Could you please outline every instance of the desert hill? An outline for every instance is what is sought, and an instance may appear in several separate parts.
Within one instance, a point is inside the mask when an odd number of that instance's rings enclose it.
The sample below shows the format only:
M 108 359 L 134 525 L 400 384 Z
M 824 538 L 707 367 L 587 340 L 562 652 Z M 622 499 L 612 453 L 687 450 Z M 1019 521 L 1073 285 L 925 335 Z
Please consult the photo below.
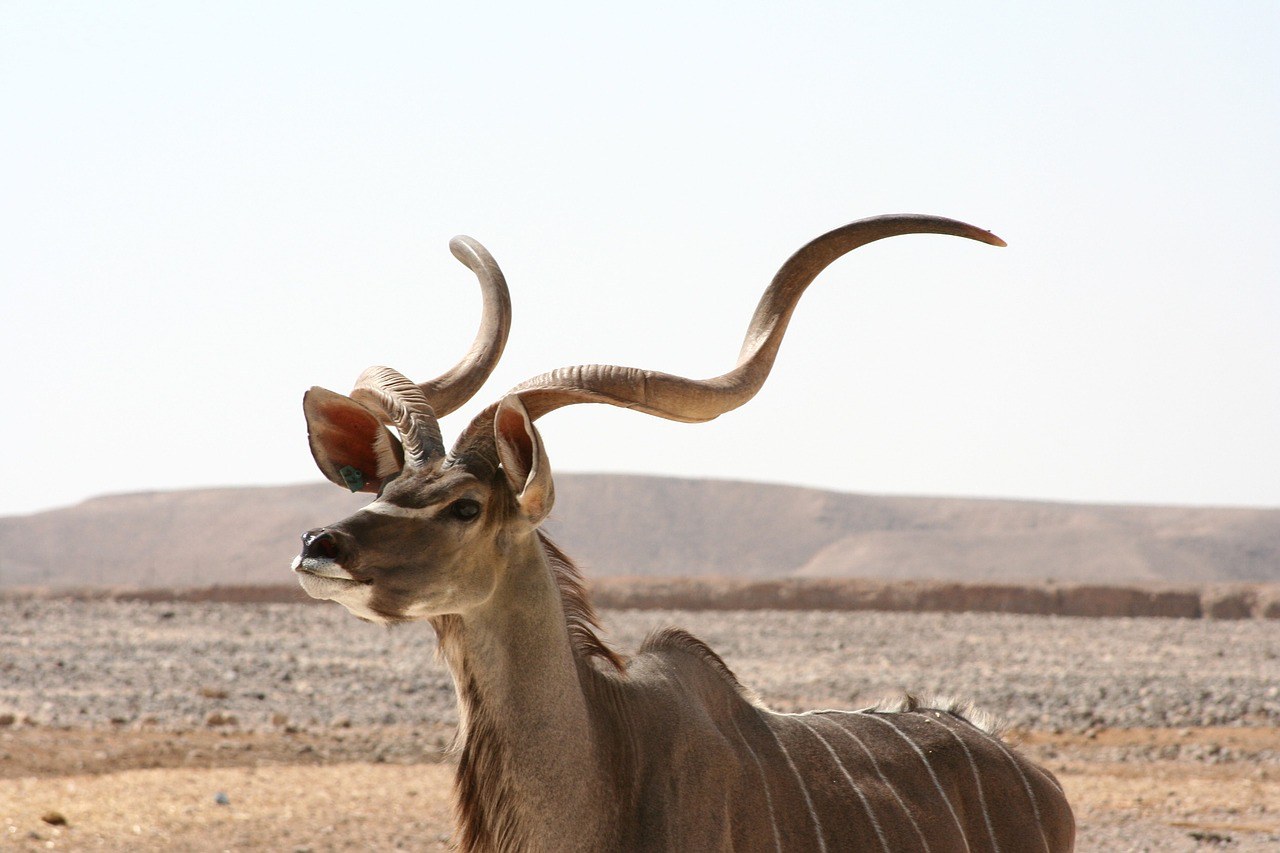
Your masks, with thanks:
M 1066 583 L 1280 581 L 1280 509 L 1244 509 L 1104 506 L 993 500 L 870 496 L 773 485 L 633 476 L 558 474 L 557 505 L 547 529 L 591 576 L 861 577 L 998 583 L 1053 580 Z M 292 582 L 289 567 L 302 531 L 343 517 L 366 501 L 324 483 L 300 486 L 211 489 L 108 496 L 63 509 L 0 519 L 0 586 L 198 586 Z

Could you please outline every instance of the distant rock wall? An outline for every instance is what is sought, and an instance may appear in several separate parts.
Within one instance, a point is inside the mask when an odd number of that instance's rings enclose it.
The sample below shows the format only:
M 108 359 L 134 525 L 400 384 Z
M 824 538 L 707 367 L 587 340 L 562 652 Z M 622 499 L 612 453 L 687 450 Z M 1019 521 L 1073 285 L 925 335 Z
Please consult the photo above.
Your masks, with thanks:
M 594 602 L 600 608 L 650 610 L 810 610 L 919 612 L 973 612 L 1080 617 L 1129 617 L 1207 619 L 1280 619 L 1280 584 L 1209 585 L 1196 587 L 1137 586 L 960 584 L 947 582 L 796 578 L 764 580 L 689 578 L 605 578 L 590 584 Z M 0 599 L 60 598 L 233 603 L 308 603 L 333 605 L 308 598 L 297 585 L 236 585 L 199 588 L 137 589 L 18 589 L 0 592 Z
M 693 578 L 613 578 L 592 584 L 597 605 L 608 608 L 722 610 L 787 609 L 801 610 L 937 612 L 996 612 L 1054 616 L 1248 619 L 1253 618 L 1280 619 L 1280 584 L 1210 585 L 1195 587 L 1140 586 L 967 584 L 932 581 L 888 581 L 852 579 L 791 578 L 757 581 L 730 579 L 713 580 Z

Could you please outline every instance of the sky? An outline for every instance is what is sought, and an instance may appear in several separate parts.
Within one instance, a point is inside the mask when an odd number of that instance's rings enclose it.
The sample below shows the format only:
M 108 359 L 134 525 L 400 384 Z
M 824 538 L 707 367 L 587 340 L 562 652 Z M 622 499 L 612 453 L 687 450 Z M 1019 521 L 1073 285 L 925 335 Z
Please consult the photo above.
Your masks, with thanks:
M 479 318 L 476 281 L 447 251 L 451 236 L 466 233 L 489 247 L 511 286 L 515 322 L 503 362 L 474 401 L 442 422 L 447 439 L 517 382 L 560 365 L 603 361 L 707 378 L 731 369 L 749 316 L 777 267 L 808 239 L 857 218 L 900 211 L 955 217 L 997 232 L 1007 249 L 941 236 L 904 236 L 862 248 L 824 271 L 800 303 L 772 376 L 753 402 L 706 425 L 677 424 L 599 405 L 570 407 L 538 421 L 553 468 L 790 483 L 847 491 L 1123 503 L 1280 507 L 1280 3 L 879 3 L 546 3 L 7 2 L 0 4 L 0 444 L 6 449 L 0 515 L 26 514 L 108 493 L 321 481 L 307 448 L 300 397 L 312 384 L 346 392 L 366 365 L 387 364 L 421 380 L 443 373 L 467 348 Z

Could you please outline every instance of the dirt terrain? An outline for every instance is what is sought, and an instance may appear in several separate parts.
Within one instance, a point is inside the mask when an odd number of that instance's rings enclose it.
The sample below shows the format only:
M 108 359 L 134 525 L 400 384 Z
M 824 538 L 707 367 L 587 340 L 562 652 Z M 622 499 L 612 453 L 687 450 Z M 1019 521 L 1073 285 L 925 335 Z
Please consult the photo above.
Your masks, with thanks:
M 440 849 L 448 846 L 450 761 L 446 748 L 456 717 L 448 675 L 433 659 L 434 640 L 425 625 L 386 630 L 358 622 L 339 609 L 281 604 L 208 604 L 46 600 L 0 601 L 0 846 L 15 849 L 245 850 Z M 603 615 L 616 646 L 632 649 L 655 626 L 681 623 L 713 644 L 741 677 L 776 708 L 858 707 L 897 691 L 968 696 L 1013 724 L 1013 738 L 1061 777 L 1078 813 L 1081 850 L 1276 850 L 1280 839 L 1280 624 L 1266 620 L 1094 619 L 978 614 L 609 611 Z

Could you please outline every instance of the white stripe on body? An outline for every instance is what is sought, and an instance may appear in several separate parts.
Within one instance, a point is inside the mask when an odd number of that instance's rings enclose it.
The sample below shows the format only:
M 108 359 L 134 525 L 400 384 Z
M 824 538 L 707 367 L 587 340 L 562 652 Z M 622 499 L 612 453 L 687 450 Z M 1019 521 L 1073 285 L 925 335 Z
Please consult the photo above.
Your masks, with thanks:
M 876 720 L 887 726 L 901 737 L 915 752 L 924 764 L 935 787 L 955 822 L 960 834 L 960 838 L 964 842 L 966 851 L 971 850 L 964 827 L 943 788 L 927 757 L 917 744 L 904 732 L 890 721 L 885 714 L 877 712 L 864 714 L 867 718 Z
M 1031 802 L 1036 824 L 1046 853 L 1051 853 L 1044 827 L 1036 796 L 1017 760 L 998 738 L 991 738 L 1013 766 L 1016 771 Z
M 766 722 L 766 727 L 770 733 L 775 743 L 782 752 L 796 780 L 807 806 L 819 844 L 819 848 L 823 853 L 827 853 L 827 848 L 822 830 L 813 803 L 802 776 L 774 730 Z
M 1056 789 L 1065 795 L 1065 791 L 1059 781 L 1050 773 L 1044 768 L 1037 764 L 1032 763 L 1030 767 L 1046 781 L 1052 785 Z
M 782 853 L 781 839 L 776 821 L 772 799 L 767 778 L 764 772 L 762 764 L 756 753 L 744 736 L 736 720 L 730 714 L 730 720 L 737 734 L 738 741 L 744 745 L 755 763 L 760 774 L 763 791 L 764 791 L 772 829 L 775 841 L 775 848 L 778 853 Z
M 822 743 L 845 778 L 862 803 L 881 845 L 881 849 L 886 853 L 890 853 L 889 846 L 871 805 L 864 793 L 858 786 L 840 760 L 838 755 L 825 738 L 810 725 L 802 719 L 798 721 Z
M 983 789 L 981 778 L 977 764 L 968 746 L 963 739 L 953 728 L 943 721 L 941 712 L 935 711 L 923 714 L 925 719 L 943 728 L 959 743 L 968 761 L 972 771 L 985 823 L 989 833 L 993 850 L 999 853 L 1000 847 L 991 820 Z M 937 719 L 932 715 L 937 714 Z
M 853 740 L 864 752 L 881 781 L 889 790 L 901 808 L 919 837 L 925 853 L 931 853 L 931 849 L 925 836 L 914 816 L 888 777 L 886 777 L 874 755 L 862 739 L 853 732 L 841 725 L 839 721 L 821 717 L 826 721 Z M 838 711 L 824 712 L 847 715 L 850 712 Z

